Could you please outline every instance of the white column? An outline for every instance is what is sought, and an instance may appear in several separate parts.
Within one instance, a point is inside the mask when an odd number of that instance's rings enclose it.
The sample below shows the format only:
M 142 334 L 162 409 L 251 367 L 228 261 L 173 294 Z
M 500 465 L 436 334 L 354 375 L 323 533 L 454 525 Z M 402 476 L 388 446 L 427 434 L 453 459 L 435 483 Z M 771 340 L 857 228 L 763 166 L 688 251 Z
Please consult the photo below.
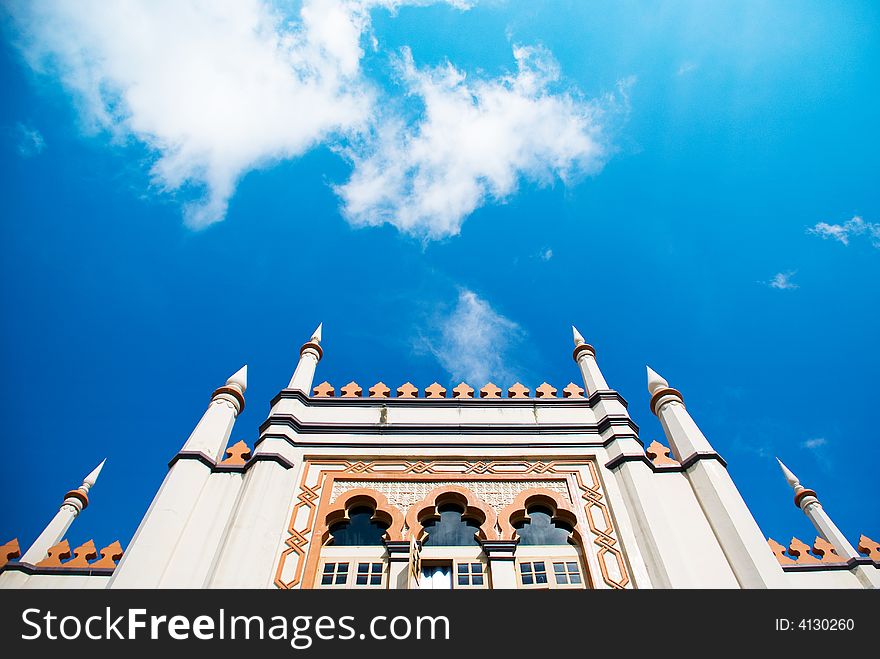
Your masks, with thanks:
M 103 460 L 84 480 L 80 487 L 67 493 L 61 507 L 52 520 L 19 560 L 24 563 L 36 564 L 47 556 L 48 549 L 57 544 L 62 540 L 75 519 L 88 506 L 88 492 L 95 483 L 106 460 Z
M 597 391 L 604 390 L 608 390 L 609 388 L 598 366 L 594 348 L 590 345 L 586 343 L 583 337 L 573 325 L 572 327 L 573 335 L 575 346 L 573 357 L 581 371 L 586 391 L 585 395 L 588 397 Z
M 258 460 L 263 453 L 271 454 L 273 450 L 266 450 L 266 442 L 262 442 L 254 451 L 254 460 L 247 472 L 228 526 L 227 531 L 208 581 L 208 586 L 212 588 L 266 588 L 271 586 L 274 580 L 273 572 L 280 553 L 285 532 L 289 524 L 288 516 L 296 483 L 297 471 L 302 462 L 298 459 L 296 469 L 272 460 Z
M 311 389 L 317 364 L 321 359 L 323 352 L 320 345 L 322 330 L 322 324 L 319 325 L 307 343 L 302 346 L 300 350 L 300 358 L 297 366 L 289 384 L 287 389 L 295 389 L 304 392 L 307 396 L 311 394 Z
M 784 578 L 781 568 L 769 549 L 764 536 L 725 467 L 686 409 L 681 394 L 668 386 L 668 382 L 648 367 L 648 388 L 651 395 L 651 410 L 658 416 L 670 446 L 677 460 L 686 466 L 686 472 L 696 497 L 741 587 L 746 588 L 759 588 L 784 587 Z M 702 455 L 710 459 L 700 459 Z
M 246 387 L 247 367 L 245 366 L 227 380 L 226 384 L 213 393 L 209 406 L 171 467 L 115 571 L 108 587 L 113 588 L 146 588 L 158 586 L 195 508 L 201 494 L 211 474 L 212 466 L 224 453 L 236 418 L 243 408 Z
M 518 589 L 519 585 L 516 574 L 515 555 L 518 540 L 484 540 L 480 543 L 487 557 L 492 589 Z

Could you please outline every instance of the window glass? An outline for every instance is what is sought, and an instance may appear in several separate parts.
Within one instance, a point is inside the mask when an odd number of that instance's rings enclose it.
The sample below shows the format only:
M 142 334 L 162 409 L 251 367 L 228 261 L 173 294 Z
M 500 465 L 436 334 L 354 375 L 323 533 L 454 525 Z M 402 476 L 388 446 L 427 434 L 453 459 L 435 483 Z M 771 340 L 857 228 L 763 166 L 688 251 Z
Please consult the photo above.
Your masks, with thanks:
M 482 586 L 484 583 L 484 575 L 482 562 L 467 562 L 465 563 L 458 563 L 457 568 L 457 577 L 456 584 L 460 586 Z
M 444 504 L 438 508 L 439 520 L 430 520 L 425 522 L 424 529 L 428 535 L 427 539 L 423 542 L 423 546 L 470 546 L 479 544 L 475 535 L 479 530 L 479 525 L 470 520 L 462 519 L 463 509 L 455 504 Z
M 369 563 L 358 563 L 355 584 L 363 586 L 374 586 L 382 584 L 383 562 L 371 562 Z
M 349 563 L 325 563 L 321 578 L 321 585 L 329 586 L 332 585 L 345 585 L 347 580 Z
M 520 522 L 514 525 L 517 530 L 521 545 L 563 545 L 568 543 L 573 529 L 568 525 L 562 522 L 553 522 L 551 518 L 551 511 L 545 508 L 536 506 L 528 510 L 529 519 Z
M 523 585 L 539 585 L 548 583 L 546 569 L 544 561 L 520 562 L 520 572 L 521 580 Z
M 332 546 L 381 546 L 383 542 L 383 536 L 389 525 L 376 521 L 372 521 L 374 511 L 367 507 L 356 507 L 349 510 L 349 519 L 335 524 L 329 529 L 332 537 Z

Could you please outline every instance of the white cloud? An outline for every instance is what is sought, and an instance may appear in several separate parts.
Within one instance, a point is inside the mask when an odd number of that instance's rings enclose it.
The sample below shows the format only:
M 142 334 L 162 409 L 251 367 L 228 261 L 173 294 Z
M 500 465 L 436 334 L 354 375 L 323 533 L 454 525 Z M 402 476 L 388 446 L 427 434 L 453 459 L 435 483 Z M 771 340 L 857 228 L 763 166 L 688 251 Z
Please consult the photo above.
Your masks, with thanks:
M 33 127 L 19 122 L 15 127 L 14 132 L 17 145 L 17 149 L 20 155 L 27 157 L 38 155 L 44 151 L 46 147 L 46 143 L 44 138 L 40 131 Z
M 696 70 L 699 66 L 694 62 L 690 61 L 686 61 L 681 64 L 677 70 L 676 75 L 679 76 L 683 76 Z
M 539 258 L 544 261 L 549 261 L 553 256 L 553 250 L 550 248 L 548 248 L 539 253 Z
M 428 343 L 429 348 L 454 381 L 465 380 L 477 389 L 491 380 L 503 388 L 514 380 L 507 354 L 510 349 L 523 336 L 519 325 L 495 311 L 488 303 L 470 290 L 464 289 L 459 292 L 457 303 L 450 313 L 441 317 L 436 328 L 438 336 Z
M 560 179 L 565 184 L 582 175 L 599 171 L 610 152 L 600 119 L 615 99 L 609 96 L 601 102 L 584 100 L 574 91 L 552 93 L 549 88 L 560 79 L 557 64 L 545 49 L 520 46 L 513 49 L 518 71 L 493 79 L 471 79 L 454 65 L 417 69 L 409 50 L 405 48 L 399 66 L 401 79 L 410 94 L 424 106 L 418 121 L 407 123 L 396 115 L 379 120 L 371 140 L 347 151 L 355 166 L 350 180 L 337 188 L 346 218 L 355 225 L 376 226 L 387 222 L 408 233 L 428 241 L 458 234 L 466 217 L 489 200 L 502 201 L 515 192 L 523 179 L 546 185 Z
M 802 447 L 813 450 L 827 445 L 828 441 L 824 438 L 812 438 L 808 439 L 802 443 Z
M 155 185 L 168 192 L 180 191 L 192 201 L 185 207 L 186 222 L 194 228 L 222 220 L 238 180 L 248 171 L 297 156 L 328 138 L 364 130 L 371 114 L 373 92 L 360 73 L 361 36 L 369 27 L 369 9 L 381 6 L 392 10 L 404 4 L 430 4 L 430 0 L 304 0 L 298 16 L 291 19 L 270 3 L 259 0 L 113 0 L 21 0 L 11 5 L 11 12 L 20 32 L 16 39 L 33 69 L 57 76 L 76 99 L 86 127 L 109 132 L 120 142 L 132 137 L 147 146 L 155 156 L 151 171 Z M 468 7 L 462 0 L 449 0 L 452 5 Z
M 842 224 L 831 224 L 820 222 L 807 229 L 808 233 L 819 236 L 825 239 L 834 239 L 845 245 L 849 245 L 850 238 L 854 236 L 866 235 L 874 247 L 880 248 L 880 223 L 865 222 L 860 216 L 855 216 Z
M 796 271 L 789 271 L 787 272 L 782 272 L 778 273 L 769 281 L 765 283 L 770 287 L 781 290 L 791 290 L 799 288 L 798 284 L 797 284 L 792 281 L 792 277 L 796 274 Z

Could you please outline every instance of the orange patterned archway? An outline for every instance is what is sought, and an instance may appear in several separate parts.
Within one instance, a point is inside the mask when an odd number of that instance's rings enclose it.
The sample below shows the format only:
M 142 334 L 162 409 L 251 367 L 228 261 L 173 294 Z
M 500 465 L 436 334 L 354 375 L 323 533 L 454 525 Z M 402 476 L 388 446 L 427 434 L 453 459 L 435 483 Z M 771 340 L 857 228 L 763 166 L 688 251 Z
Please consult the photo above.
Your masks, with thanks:
M 410 530 L 410 536 L 420 539 L 423 531 L 423 523 L 429 519 L 439 517 L 438 507 L 447 503 L 454 503 L 464 507 L 463 517 L 476 520 L 480 526 L 479 537 L 485 540 L 499 539 L 496 527 L 497 516 L 493 508 L 481 500 L 467 488 L 456 485 L 445 485 L 431 490 L 422 501 L 410 507 L 406 516 L 406 523 Z
M 398 509 L 390 504 L 382 493 L 369 488 L 358 488 L 349 491 L 340 496 L 335 503 L 331 506 L 315 531 L 315 537 L 318 538 L 321 546 L 325 545 L 330 537 L 329 528 L 338 522 L 348 519 L 350 509 L 357 506 L 364 505 L 371 508 L 375 511 L 370 521 L 379 521 L 388 525 L 386 532 L 387 539 L 393 541 L 403 539 L 403 531 L 404 517 Z
M 567 501 L 557 493 L 539 488 L 532 488 L 523 491 L 508 505 L 499 514 L 498 521 L 501 531 L 501 539 L 512 540 L 516 538 L 515 524 L 528 519 L 528 508 L 539 505 L 551 509 L 551 517 L 553 521 L 559 520 L 572 527 L 574 539 L 581 548 L 583 544 L 577 517 Z

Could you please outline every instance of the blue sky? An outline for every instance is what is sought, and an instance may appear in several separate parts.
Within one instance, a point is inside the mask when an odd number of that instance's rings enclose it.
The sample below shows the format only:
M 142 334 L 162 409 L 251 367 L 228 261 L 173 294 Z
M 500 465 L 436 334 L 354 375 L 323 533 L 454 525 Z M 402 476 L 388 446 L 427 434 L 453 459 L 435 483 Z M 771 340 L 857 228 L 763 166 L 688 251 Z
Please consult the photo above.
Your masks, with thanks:
M 683 392 L 689 409 L 728 467 L 765 534 L 782 541 L 815 537 L 772 458 L 778 454 L 819 498 L 852 542 L 861 532 L 878 540 L 876 394 L 880 258 L 880 7 L 870 2 L 594 2 L 555 0 L 467 2 L 318 1 L 266 4 L 116 4 L 10 3 L 4 13 L 0 73 L 5 94 L 0 113 L 3 206 L 1 275 L 4 459 L 0 467 L 7 497 L 0 535 L 28 544 L 51 518 L 62 498 L 100 459 L 109 458 L 89 507 L 70 532 L 71 542 L 129 540 L 173 457 L 204 410 L 211 392 L 244 363 L 249 365 L 248 405 L 232 436 L 253 443 L 271 397 L 289 381 L 300 346 L 323 320 L 325 354 L 315 382 L 374 384 L 484 382 L 564 385 L 580 376 L 571 358 L 571 323 L 595 346 L 606 380 L 626 398 L 645 442 L 664 437 L 647 406 L 644 367 L 647 362 Z

